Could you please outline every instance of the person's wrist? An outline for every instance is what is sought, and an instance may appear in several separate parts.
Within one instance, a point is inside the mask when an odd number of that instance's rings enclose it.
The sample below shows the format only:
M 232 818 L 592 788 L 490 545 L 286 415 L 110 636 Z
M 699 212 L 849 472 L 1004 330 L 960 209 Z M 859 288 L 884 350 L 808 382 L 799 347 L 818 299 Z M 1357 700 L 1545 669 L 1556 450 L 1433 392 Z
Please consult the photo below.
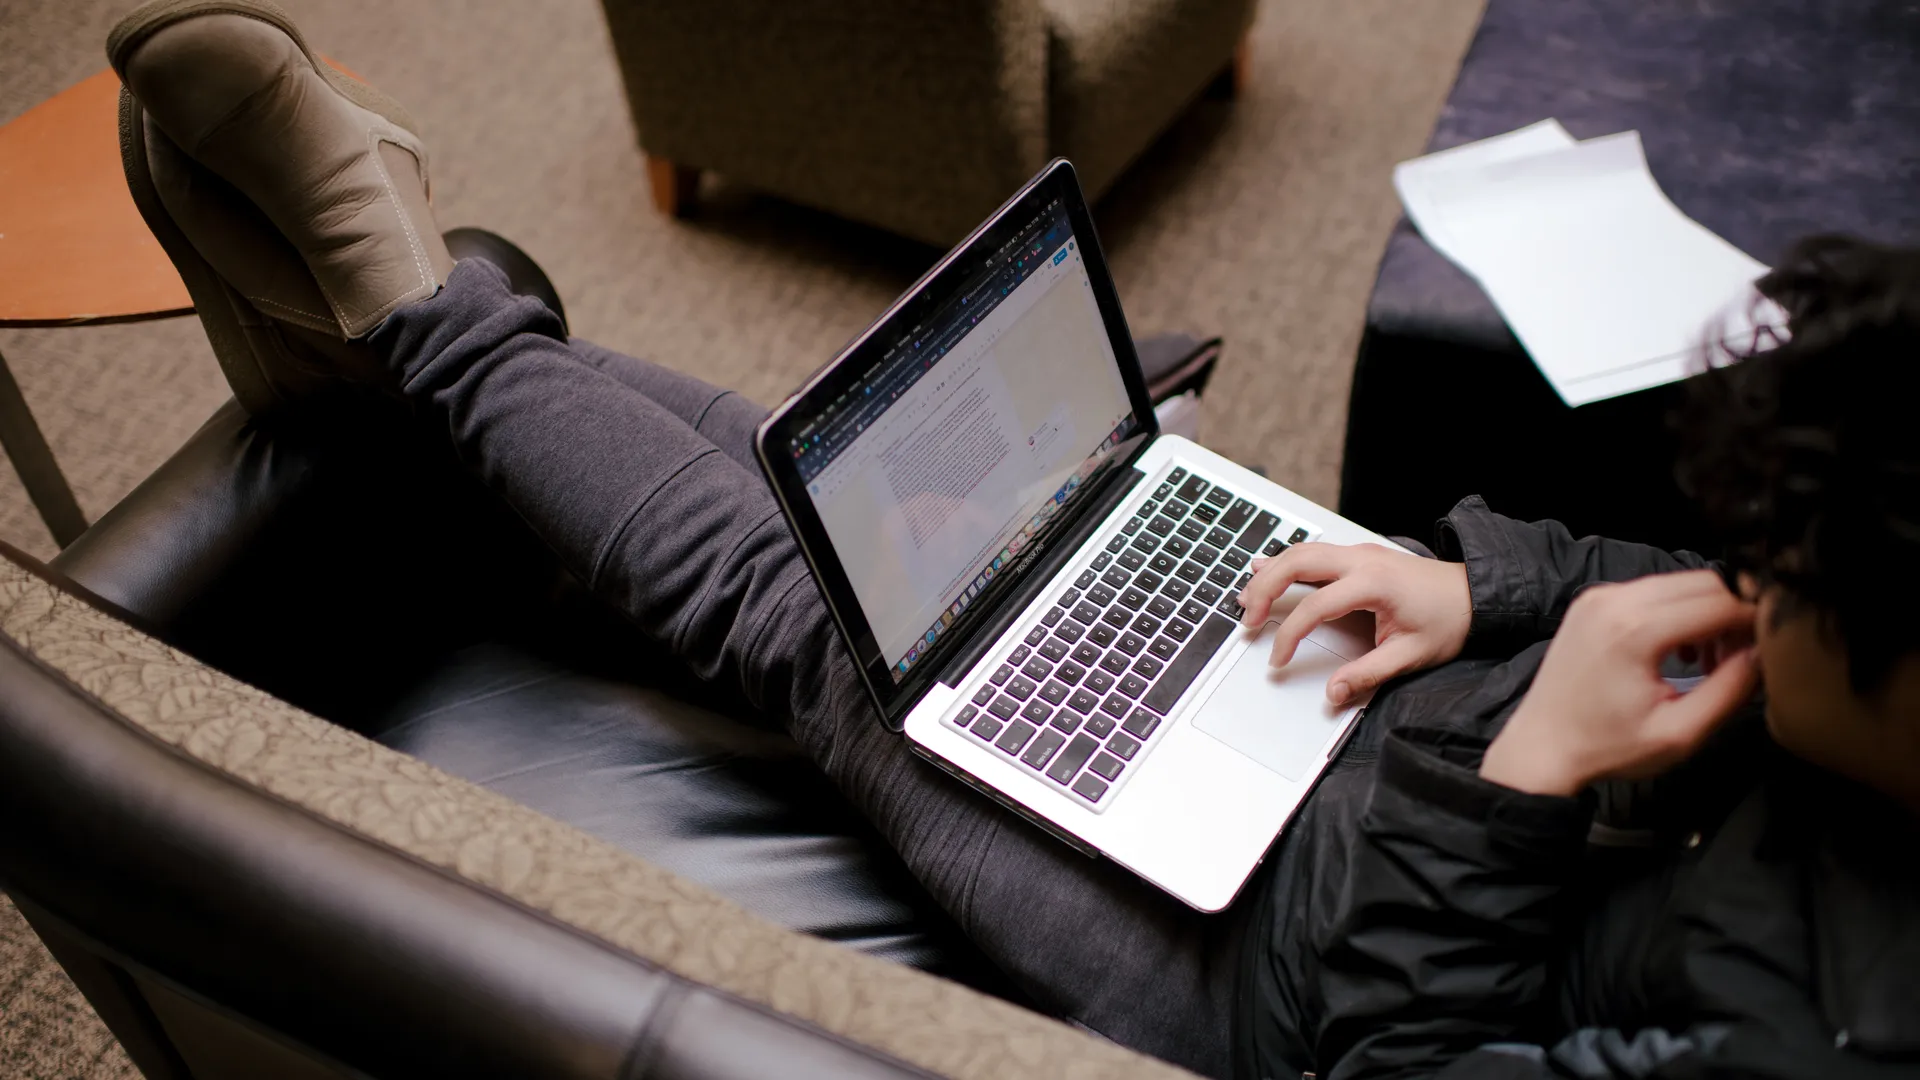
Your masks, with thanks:
M 1559 740 L 1543 736 L 1537 725 L 1517 711 L 1483 756 L 1479 774 L 1484 780 L 1528 794 L 1572 797 L 1579 793 L 1589 782 Z

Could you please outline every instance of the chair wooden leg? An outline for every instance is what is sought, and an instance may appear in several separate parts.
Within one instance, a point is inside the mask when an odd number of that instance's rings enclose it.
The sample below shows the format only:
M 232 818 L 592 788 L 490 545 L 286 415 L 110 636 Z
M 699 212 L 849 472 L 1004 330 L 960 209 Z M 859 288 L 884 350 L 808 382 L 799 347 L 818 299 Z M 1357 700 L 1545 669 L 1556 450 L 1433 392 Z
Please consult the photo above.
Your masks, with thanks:
M 684 217 L 691 210 L 697 191 L 699 176 L 699 169 L 680 165 L 669 160 L 647 155 L 647 165 L 650 187 L 655 205 L 660 212 L 672 217 Z
M 1206 96 L 1221 100 L 1236 100 L 1246 92 L 1250 75 L 1250 42 L 1244 35 L 1237 45 L 1231 59 L 1208 88 Z

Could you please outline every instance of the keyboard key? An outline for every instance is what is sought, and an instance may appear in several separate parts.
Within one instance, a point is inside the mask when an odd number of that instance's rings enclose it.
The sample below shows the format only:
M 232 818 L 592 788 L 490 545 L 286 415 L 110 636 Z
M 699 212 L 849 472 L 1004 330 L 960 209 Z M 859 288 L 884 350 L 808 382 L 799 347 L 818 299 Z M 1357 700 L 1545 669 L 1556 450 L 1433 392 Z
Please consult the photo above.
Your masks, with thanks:
M 1105 551 L 1101 551 L 1095 558 L 1091 564 L 1091 569 L 1095 571 L 1101 571 L 1106 569 L 1113 559 L 1112 555 Z
M 1078 588 L 1070 588 L 1058 598 L 1058 604 L 1071 610 L 1080 602 L 1082 594 Z
M 1151 570 L 1144 570 L 1134 576 L 1134 585 L 1143 591 L 1151 593 L 1157 589 L 1164 580 L 1162 575 Z
M 1003 686 L 1013 674 L 1014 670 L 1010 664 L 1002 664 L 993 674 L 990 678 L 990 682 L 996 686 Z
M 1103 713 L 1095 713 L 1087 718 L 1085 722 L 1085 730 L 1099 738 L 1105 738 L 1115 729 L 1116 721 Z
M 1163 596 L 1154 596 L 1147 606 L 1148 612 L 1158 618 L 1164 619 L 1176 612 L 1176 606 L 1172 601 Z
M 1130 580 L 1131 576 L 1128 571 L 1120 567 L 1112 567 L 1100 579 L 1104 586 L 1110 590 L 1115 590 L 1126 587 Z
M 1171 501 L 1162 506 L 1161 512 L 1163 516 L 1178 521 L 1187 515 L 1189 508 L 1186 504 L 1176 501 Z
M 1033 657 L 1020 670 L 1023 675 L 1037 683 L 1046 680 L 1051 673 L 1054 665 L 1042 657 Z
M 1102 616 L 1102 620 L 1118 629 L 1125 627 L 1132 617 L 1132 613 L 1123 606 L 1116 605 L 1105 612 Z
M 1107 791 L 1109 785 L 1104 781 L 1090 773 L 1083 773 L 1071 786 L 1072 791 L 1089 802 L 1097 804 Z
M 1049 679 L 1037 692 L 1039 698 L 1052 705 L 1057 706 L 1064 702 L 1070 692 L 1067 685 L 1055 679 Z
M 1085 631 L 1080 624 L 1070 619 L 1062 622 L 1053 632 L 1063 640 L 1072 643 L 1078 641 L 1083 635 Z
M 1131 536 L 1137 534 L 1144 524 L 1143 518 L 1135 517 L 1128 521 L 1121 530 L 1123 535 Z
M 1223 592 L 1220 588 L 1209 583 L 1203 583 L 1194 587 L 1193 594 L 1201 603 L 1211 606 L 1219 600 Z
M 1066 613 L 1063 608 L 1056 606 L 1048 611 L 1043 617 L 1041 621 L 1044 626 L 1048 627 L 1052 627 L 1059 623 Z
M 1162 594 L 1167 596 L 1177 602 L 1185 599 L 1191 590 L 1191 585 L 1177 578 L 1167 580 L 1161 590 Z
M 1081 689 L 1074 692 L 1067 702 L 1067 707 L 1083 715 L 1091 713 L 1097 708 L 1100 699 L 1088 691 Z
M 958 726 L 967 727 L 978 714 L 980 710 L 977 706 L 969 704 L 963 707 L 956 717 L 954 721 Z
M 1234 587 L 1237 590 L 1244 590 L 1251 581 L 1253 574 L 1250 572 L 1245 572 L 1236 581 Z
M 1236 570 L 1244 569 L 1249 565 L 1250 557 L 1246 552 L 1237 547 L 1232 547 L 1223 553 L 1220 562 Z
M 1145 518 L 1149 518 L 1155 515 L 1159 508 L 1159 503 L 1155 500 L 1149 500 L 1141 506 L 1137 512 L 1138 516 Z
M 1124 760 L 1132 760 L 1138 751 L 1141 744 L 1135 739 L 1123 732 L 1115 732 L 1107 741 L 1107 750 Z
M 1141 675 L 1144 679 L 1151 680 L 1158 675 L 1164 666 L 1162 661 L 1150 655 L 1138 657 L 1132 668 Z
M 1136 587 L 1129 586 L 1118 598 L 1118 603 L 1130 611 L 1138 611 L 1148 600 L 1148 595 Z
M 1074 737 L 1046 771 L 1048 778 L 1062 785 L 1068 783 L 1099 747 L 1098 741 L 1090 736 L 1083 734 Z
M 1009 754 L 1018 753 L 1037 730 L 1033 725 L 1017 720 L 1009 724 L 1006 730 L 994 743 L 997 748 Z
M 1057 661 L 1066 656 L 1071 646 L 1056 637 L 1050 637 L 1038 645 L 1038 653 L 1051 661 Z
M 1088 632 L 1087 639 L 1103 647 L 1110 646 L 1116 638 L 1117 632 L 1114 628 L 1103 622 L 1095 624 Z
M 1193 503 L 1201 498 L 1210 486 L 1208 482 L 1195 475 L 1179 488 L 1177 497 L 1189 503 Z
M 1016 647 L 1010 655 L 1007 662 L 1014 665 L 1022 664 L 1027 660 L 1031 653 L 1031 648 L 1027 645 L 1023 644 Z
M 1055 678 L 1069 686 L 1079 682 L 1086 672 L 1086 668 L 1071 660 L 1067 660 L 1058 667 L 1055 673 Z
M 1130 548 L 1117 554 L 1117 562 L 1128 571 L 1136 571 L 1146 564 L 1146 556 Z
M 1126 574 L 1122 571 L 1109 572 L 1118 575 L 1122 580 L 1120 584 L 1110 587 L 1106 584 L 1096 584 L 1088 594 L 1088 601 L 1103 609 L 1110 604 L 1117 594 L 1116 589 L 1125 587 L 1125 580 Z
M 1188 541 L 1177 536 L 1166 538 L 1162 546 L 1162 550 L 1171 557 L 1178 559 L 1184 557 L 1193 547 Z
M 1191 634 L 1194 626 L 1178 618 L 1169 620 L 1164 631 L 1167 636 L 1177 641 L 1185 641 Z
M 1250 502 L 1244 499 L 1237 499 L 1232 506 L 1224 512 L 1218 525 L 1230 532 L 1238 534 L 1254 516 L 1256 509 Z
M 1297 528 L 1290 536 L 1287 542 L 1290 544 L 1297 544 L 1305 541 L 1309 535 L 1307 529 L 1303 528 Z
M 1100 657 L 1103 650 L 1089 642 L 1081 642 L 1073 651 L 1071 655 L 1074 661 L 1083 666 L 1090 666 L 1096 663 Z
M 1101 609 L 1097 606 L 1082 600 L 1072 611 L 1073 618 L 1083 624 L 1092 624 L 1100 617 Z
M 1175 573 L 1176 577 L 1191 584 L 1199 582 L 1206 573 L 1205 568 L 1190 560 L 1183 563 Z
M 1117 677 L 1126 672 L 1130 664 L 1130 657 L 1116 649 L 1107 653 L 1100 661 L 1100 668 Z
M 1004 724 L 1001 720 L 989 714 L 980 716 L 971 726 L 969 730 L 977 737 L 990 741 L 1003 730 Z
M 1105 550 L 1110 553 L 1117 553 L 1123 549 L 1127 542 L 1127 536 L 1116 534 L 1106 545 Z
M 1161 621 L 1147 614 L 1142 614 L 1132 622 L 1131 629 L 1135 632 L 1146 637 L 1150 637 L 1159 632 L 1162 625 Z
M 1222 565 L 1217 565 L 1205 576 L 1208 581 L 1223 588 L 1232 588 L 1236 576 L 1233 568 Z
M 1080 576 L 1076 579 L 1075 588 L 1083 590 L 1094 584 L 1096 580 L 1096 576 L 1094 571 L 1090 569 L 1082 572 Z
M 1100 706 L 1103 711 L 1117 719 L 1125 715 L 1132 706 L 1130 700 L 1117 693 L 1113 693 L 1108 696 Z
M 1263 549 L 1262 554 L 1267 557 L 1277 556 L 1289 545 L 1277 538 L 1269 540 Z
M 1178 643 L 1165 638 L 1157 638 L 1149 645 L 1148 650 L 1151 655 L 1164 661 L 1170 660 L 1178 653 L 1179 647 Z
M 1235 537 L 1233 533 L 1223 528 L 1216 527 L 1208 531 L 1205 541 L 1210 546 L 1223 550 L 1230 547 Z
M 1015 676 L 1005 689 L 1007 694 L 1021 701 L 1027 700 L 1037 688 L 1037 683 L 1020 676 Z
M 993 699 L 995 688 L 990 684 L 983 684 L 972 697 L 973 704 L 983 706 Z
M 1279 525 L 1280 519 L 1270 512 L 1262 510 L 1257 513 L 1250 524 L 1242 531 L 1236 541 L 1236 546 L 1248 552 L 1256 551 L 1268 538 Z
M 1236 624 L 1234 620 L 1219 614 L 1211 614 L 1181 650 L 1142 700 L 1142 704 L 1156 713 L 1164 715 L 1171 710 L 1214 654 L 1228 638 Z
M 1203 566 L 1210 566 L 1219 559 L 1220 552 L 1210 545 L 1202 544 L 1191 553 L 1191 560 Z
M 1181 482 L 1188 474 L 1187 470 L 1183 467 L 1177 467 L 1168 474 L 1167 483 L 1177 484 Z
M 1180 606 L 1179 613 L 1181 618 L 1189 622 L 1196 623 L 1205 617 L 1207 606 L 1191 599 Z
M 1136 699 L 1147 690 L 1148 684 L 1145 680 L 1134 674 L 1126 674 L 1121 677 L 1119 685 L 1119 692 L 1130 699 Z
M 1129 656 L 1137 656 L 1146 645 L 1146 640 L 1141 636 L 1127 631 L 1121 635 L 1115 647 L 1119 651 Z
M 1081 727 L 1081 717 L 1070 709 L 1060 708 L 1055 710 L 1050 720 L 1051 726 L 1065 733 L 1071 733 Z
M 1136 709 L 1122 724 L 1122 731 L 1144 742 L 1160 724 L 1160 717 L 1145 709 Z
M 1174 487 L 1169 483 L 1162 483 L 1157 489 L 1153 497 L 1162 501 L 1174 492 Z
M 1094 757 L 1088 766 L 1089 771 L 1106 780 L 1111 781 L 1117 778 L 1125 767 L 1121 760 L 1108 753 L 1102 752 Z
M 1052 707 L 1038 699 L 1030 701 L 1020 712 L 1022 718 L 1037 725 L 1045 724 L 1053 713 Z
M 1224 510 L 1234 501 L 1234 495 L 1224 488 L 1214 487 L 1205 497 L 1205 501 Z
M 1171 519 L 1163 515 L 1156 517 L 1148 523 L 1147 530 L 1155 536 L 1160 537 L 1165 537 L 1172 533 L 1176 527 L 1176 523 Z
M 1034 627 L 1026 636 L 1024 641 L 1027 646 L 1037 646 L 1046 638 L 1046 629 L 1043 627 Z
M 1159 544 L 1159 538 L 1149 533 L 1143 533 L 1133 538 L 1129 550 L 1137 550 L 1143 553 L 1150 554 L 1156 550 Z
M 1176 531 L 1178 536 L 1191 541 L 1199 541 L 1205 534 L 1207 526 L 1196 517 L 1187 518 Z
M 1099 695 L 1107 693 L 1115 683 L 1113 677 L 1105 671 L 1097 669 L 1089 672 L 1082 687 L 1088 692 Z
M 1049 729 L 1040 733 L 1020 756 L 1022 763 L 1036 770 L 1044 768 L 1057 750 L 1066 742 L 1066 736 L 1058 731 Z
M 1219 515 L 1218 509 L 1210 505 L 1203 503 L 1194 507 L 1189 520 L 1195 520 L 1209 525 L 1215 522 Z
M 1240 594 L 1238 590 L 1227 592 L 1219 605 L 1220 611 L 1237 620 L 1244 614 L 1244 607 L 1240 602 Z
M 1177 564 L 1176 560 L 1165 554 L 1161 553 L 1153 557 L 1147 564 L 1150 571 L 1163 576 L 1173 571 Z

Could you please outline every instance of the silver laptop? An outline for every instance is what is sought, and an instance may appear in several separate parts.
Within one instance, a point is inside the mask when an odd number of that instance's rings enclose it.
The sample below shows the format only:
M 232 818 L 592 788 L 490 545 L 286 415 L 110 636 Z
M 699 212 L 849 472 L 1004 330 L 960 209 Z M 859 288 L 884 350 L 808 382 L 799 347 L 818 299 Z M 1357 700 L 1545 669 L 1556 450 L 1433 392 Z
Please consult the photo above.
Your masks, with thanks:
M 1133 344 L 1072 167 L 1057 159 L 942 260 L 759 428 L 758 455 L 883 721 L 909 739 L 915 751 L 1083 851 L 1112 859 L 1199 910 L 1218 911 L 1230 903 L 1334 756 L 1361 709 L 1329 707 L 1323 689 L 1334 668 L 1372 647 L 1369 623 L 1319 627 L 1283 670 L 1268 665 L 1274 626 L 1307 590 L 1296 586 L 1259 633 L 1241 630 L 1239 598 L 1253 559 L 1304 541 L 1387 541 L 1185 438 L 1160 435 Z

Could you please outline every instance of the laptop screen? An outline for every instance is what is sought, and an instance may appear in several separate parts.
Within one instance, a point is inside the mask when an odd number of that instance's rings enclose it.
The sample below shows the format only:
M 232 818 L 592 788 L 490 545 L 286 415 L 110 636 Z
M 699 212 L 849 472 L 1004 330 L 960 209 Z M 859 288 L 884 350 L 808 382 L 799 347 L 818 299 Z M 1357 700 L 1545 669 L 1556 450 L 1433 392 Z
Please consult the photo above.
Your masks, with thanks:
M 934 651 L 941 637 L 1060 512 L 1113 449 L 1137 430 L 1131 403 L 1066 210 L 1056 200 L 1001 248 L 946 302 L 887 350 L 847 391 L 795 430 L 787 446 L 896 684 Z

